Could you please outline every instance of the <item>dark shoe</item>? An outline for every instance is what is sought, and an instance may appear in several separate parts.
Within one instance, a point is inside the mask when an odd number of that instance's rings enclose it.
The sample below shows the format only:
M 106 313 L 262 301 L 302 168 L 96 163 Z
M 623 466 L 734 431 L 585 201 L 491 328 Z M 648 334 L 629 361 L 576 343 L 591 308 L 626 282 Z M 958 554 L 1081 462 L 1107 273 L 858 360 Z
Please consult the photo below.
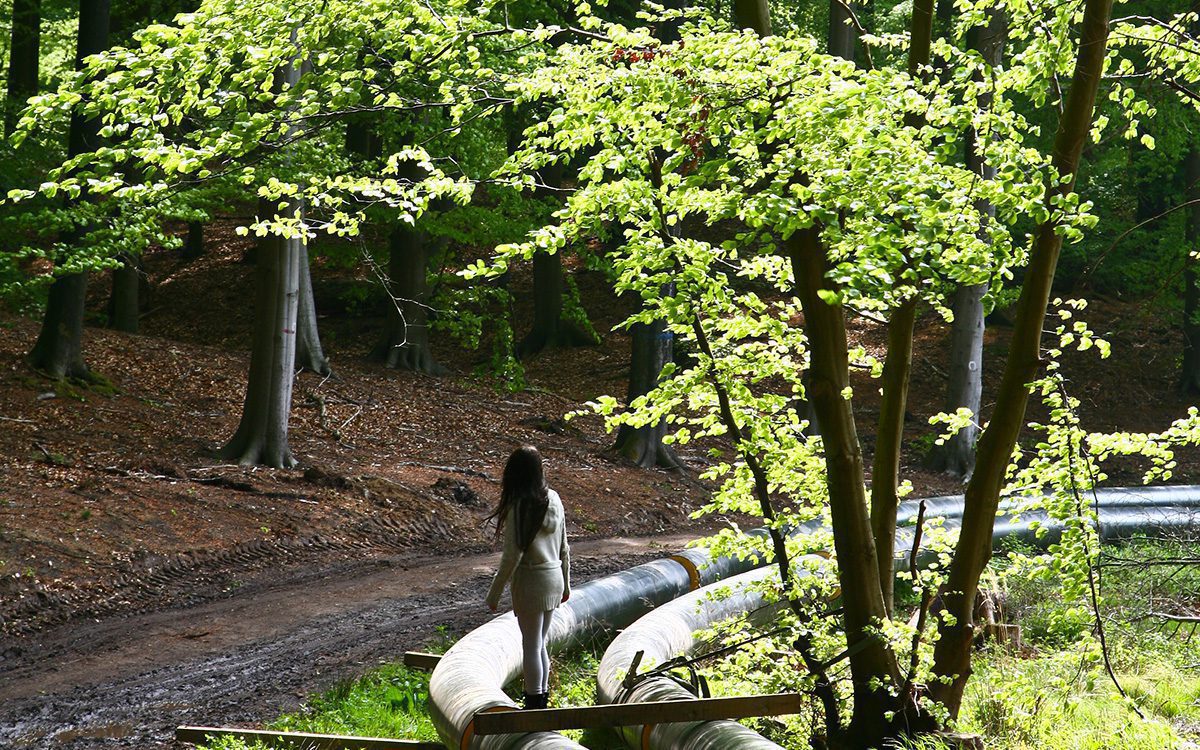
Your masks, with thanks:
M 548 700 L 548 693 L 534 693 L 536 694 L 525 693 L 524 700 L 524 709 L 542 709 L 547 708 Z

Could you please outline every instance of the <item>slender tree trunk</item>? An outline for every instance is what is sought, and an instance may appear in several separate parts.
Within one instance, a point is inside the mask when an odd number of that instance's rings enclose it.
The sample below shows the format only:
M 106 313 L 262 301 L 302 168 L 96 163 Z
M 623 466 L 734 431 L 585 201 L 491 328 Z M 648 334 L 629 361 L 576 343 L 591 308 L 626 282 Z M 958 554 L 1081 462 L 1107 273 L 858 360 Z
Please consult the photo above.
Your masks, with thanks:
M 331 367 L 325 355 L 320 341 L 317 317 L 313 295 L 309 259 L 306 240 L 299 240 L 296 251 L 300 254 L 300 268 L 296 350 L 296 367 L 301 370 L 307 370 L 325 376 L 331 374 Z
M 893 608 L 894 572 L 893 560 L 900 464 L 904 424 L 911 373 L 913 336 L 918 300 L 914 297 L 900 303 L 892 312 L 888 324 L 888 343 L 882 384 L 883 390 L 871 484 L 871 524 L 885 609 L 890 618 Z M 907 64 L 909 74 L 915 78 L 922 77 L 930 59 L 934 13 L 934 0 L 914 0 L 912 12 L 909 54 Z M 906 116 L 906 127 L 919 128 L 923 124 L 920 116 Z
M 188 230 L 183 249 L 183 257 L 187 260 L 194 260 L 203 256 L 205 251 L 205 225 L 203 221 L 193 221 L 188 223 Z
M 430 345 L 428 305 L 427 270 L 430 241 L 429 235 L 414 227 L 403 224 L 394 227 L 389 236 L 389 280 L 388 291 L 394 303 L 389 309 L 387 325 L 384 336 L 373 353 L 386 367 L 438 375 L 446 374 L 447 370 L 434 359 Z
M 1194 204 L 1187 209 L 1186 226 L 1186 249 L 1189 254 L 1186 260 L 1185 277 L 1183 334 L 1184 344 L 1179 386 L 1182 393 L 1192 395 L 1200 393 L 1200 275 L 1197 268 L 1198 261 L 1191 254 L 1200 251 L 1200 204 Z M 1185 159 L 1185 179 L 1187 183 L 1186 195 L 1189 200 L 1200 201 L 1200 147 L 1193 145 Z
M 851 11 L 853 0 L 830 0 L 829 11 L 828 47 L 830 54 L 838 56 L 851 61 L 855 60 L 855 49 L 858 33 L 851 23 L 852 18 Z
M 87 281 L 87 273 L 77 273 L 58 277 L 51 286 L 40 334 L 30 355 L 30 361 L 34 368 L 55 379 L 71 378 L 76 379 L 87 379 L 91 374 L 81 354 L 82 329 Z
M 943 679 L 930 684 L 931 696 L 946 707 L 952 718 L 958 714 L 965 685 L 971 673 L 971 646 L 975 630 L 971 615 L 980 577 L 991 555 L 991 540 L 1000 493 L 1016 442 L 1023 424 L 1029 395 L 1028 384 L 1038 375 L 1041 337 L 1054 274 L 1062 243 L 1054 202 L 1060 196 L 1073 190 L 1081 153 L 1091 128 L 1095 103 L 1104 65 L 1113 0 L 1085 0 L 1079 47 L 1074 72 L 1054 142 L 1052 164 L 1066 182 L 1047 190 L 1047 206 L 1052 218 L 1037 228 L 1028 268 L 1025 273 L 1010 350 L 992 418 L 979 439 L 976 468 L 966 489 L 961 531 L 942 596 L 948 618 L 942 620 L 934 657 L 933 671 Z
M 255 320 L 249 376 L 241 421 L 235 434 L 219 453 L 221 457 L 246 465 L 263 465 L 279 468 L 289 468 L 296 465 L 288 444 L 288 424 L 294 375 L 297 319 L 300 293 L 301 240 L 270 235 L 259 241 L 256 268 L 257 282 Z M 276 205 L 263 199 L 259 210 L 264 217 L 274 215 Z M 298 205 L 289 206 L 289 212 L 296 210 Z
M 296 359 L 297 335 L 303 267 L 307 265 L 304 238 L 287 238 L 269 234 L 256 243 L 256 267 L 257 285 L 255 318 L 250 367 L 241 420 L 235 434 L 219 451 L 220 457 L 246 465 L 264 465 L 277 468 L 289 468 L 297 465 L 288 445 L 288 428 Z M 281 202 L 259 199 L 259 213 L 262 217 L 302 215 L 303 205 L 297 198 Z M 285 84 L 295 86 L 300 80 L 299 67 L 294 59 L 287 63 L 276 77 L 276 91 Z M 297 38 L 293 29 L 292 42 Z
M 949 374 L 945 412 L 953 412 L 960 408 L 968 408 L 976 418 L 941 445 L 935 445 L 930 456 L 930 467 L 964 479 L 969 477 L 975 466 L 975 445 L 979 432 L 978 425 L 982 394 L 982 362 L 984 326 L 983 298 L 987 290 L 987 284 L 960 286 L 954 295 Z M 969 47 L 981 53 L 988 65 L 997 67 L 1002 64 L 1007 26 L 1004 14 L 993 11 L 987 26 L 973 29 L 968 36 Z M 995 168 L 984 162 L 973 131 L 967 135 L 966 154 L 967 167 L 985 180 L 994 180 Z M 995 217 L 995 207 L 985 200 L 976 204 L 979 211 L 989 217 Z M 990 94 L 984 94 L 980 101 L 981 106 L 990 106 Z
M 772 31 L 769 8 L 767 0 L 733 0 L 733 13 L 734 23 L 737 28 L 753 30 L 760 36 L 772 36 Z
M 27 99 L 38 92 L 40 57 L 40 38 L 41 0 L 12 0 L 12 27 L 4 125 L 4 136 L 11 135 L 15 127 L 18 114 L 25 105 Z
M 87 281 L 86 272 L 58 277 L 52 285 L 39 337 L 30 354 L 32 366 L 55 377 L 87 378 L 90 373 L 82 357 L 82 327 Z M 110 0 L 80 0 L 80 7 L 76 69 L 82 69 L 82 62 L 88 56 L 108 49 L 110 15 Z M 98 146 L 100 123 L 99 119 L 86 119 L 77 111 L 71 118 L 68 141 L 68 156 L 75 156 L 93 150 Z M 75 230 L 66 234 L 67 245 L 77 243 L 85 231 Z
M 548 348 L 560 348 L 598 344 L 595 338 L 574 322 L 563 318 L 564 282 L 562 256 L 560 252 L 535 254 L 533 260 L 533 276 L 534 318 L 531 331 L 522 340 L 517 347 L 517 358 L 526 358 Z M 562 165 L 555 165 L 542 171 L 542 181 L 550 188 L 558 187 L 563 183 Z
M 532 329 L 517 347 L 518 358 L 525 358 L 548 348 L 596 345 L 596 339 L 572 321 L 564 319 L 562 312 L 564 292 L 562 257 L 560 253 L 537 253 L 533 259 L 534 281 L 534 320 Z
M 964 479 L 969 477 L 975 466 L 975 444 L 979 434 L 978 421 L 982 395 L 982 354 L 985 328 L 983 298 L 988 288 L 987 284 L 961 286 L 955 291 L 952 307 L 954 319 L 952 324 L 948 387 L 944 410 L 949 413 L 967 407 L 975 416 L 975 420 L 969 423 L 942 444 L 933 446 L 929 463 L 931 468 Z
M 627 404 L 657 388 L 663 367 L 673 359 L 673 348 L 674 336 L 662 320 L 656 320 L 649 324 L 637 324 L 631 327 L 631 354 L 630 379 L 627 394 Z M 619 429 L 614 449 L 642 468 L 664 467 L 669 468 L 678 468 L 682 465 L 675 453 L 663 440 L 666 432 L 666 422 L 661 422 L 636 428 L 628 425 L 622 425 Z M 673 294 L 673 290 L 665 293 Z
M 880 582 L 886 611 L 890 617 L 893 611 L 894 567 L 893 561 L 900 465 L 907 398 L 911 373 L 913 333 L 917 307 L 915 298 L 906 301 L 894 310 L 888 324 L 888 346 L 882 382 L 882 398 L 871 483 L 871 523 L 876 551 Z
M 843 307 L 824 303 L 818 293 L 824 289 L 837 290 L 827 279 L 828 259 L 817 228 L 798 231 L 788 243 L 809 342 L 811 364 L 809 398 L 817 414 L 822 431 L 832 523 L 842 593 L 847 645 L 854 687 L 854 710 L 848 740 L 862 747 L 877 746 L 889 733 L 887 713 L 896 709 L 896 701 L 880 681 L 890 680 L 892 685 L 900 685 L 900 672 L 894 653 L 873 632 L 887 616 L 869 515 L 864 480 L 864 464 L 850 400 L 843 393 L 849 385 L 847 340 Z
M 109 328 L 128 333 L 138 333 L 140 311 L 139 294 L 142 277 L 141 262 L 140 257 L 123 254 L 121 258 L 121 266 L 112 270 L 112 289 L 109 307 Z

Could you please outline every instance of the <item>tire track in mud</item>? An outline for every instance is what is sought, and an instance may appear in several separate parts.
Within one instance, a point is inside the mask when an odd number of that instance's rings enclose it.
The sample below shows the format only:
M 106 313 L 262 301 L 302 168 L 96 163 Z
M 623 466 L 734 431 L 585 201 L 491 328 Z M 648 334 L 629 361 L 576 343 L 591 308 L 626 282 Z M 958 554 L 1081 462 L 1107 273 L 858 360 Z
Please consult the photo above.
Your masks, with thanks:
M 16 750 L 82 750 L 94 748 L 171 748 L 176 724 L 244 725 L 261 723 L 299 707 L 304 696 L 321 691 L 380 662 L 399 660 L 405 650 L 420 648 L 443 633 L 460 634 L 491 617 L 482 603 L 495 554 L 448 558 L 354 560 L 303 572 L 289 580 L 250 583 L 230 598 L 134 616 L 72 623 L 39 633 L 0 640 L 0 747 Z M 577 544 L 573 571 L 579 580 L 607 574 L 664 554 L 646 541 L 622 547 L 607 539 Z

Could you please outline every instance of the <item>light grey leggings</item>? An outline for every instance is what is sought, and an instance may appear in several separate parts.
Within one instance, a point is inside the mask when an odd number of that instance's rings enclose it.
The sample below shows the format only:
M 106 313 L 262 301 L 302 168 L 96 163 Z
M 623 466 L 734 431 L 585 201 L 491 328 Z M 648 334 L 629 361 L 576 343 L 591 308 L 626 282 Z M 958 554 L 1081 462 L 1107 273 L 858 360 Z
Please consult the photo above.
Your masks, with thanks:
M 527 694 L 548 693 L 550 666 L 547 641 L 554 610 L 526 612 L 515 611 L 522 637 L 523 655 L 524 689 Z

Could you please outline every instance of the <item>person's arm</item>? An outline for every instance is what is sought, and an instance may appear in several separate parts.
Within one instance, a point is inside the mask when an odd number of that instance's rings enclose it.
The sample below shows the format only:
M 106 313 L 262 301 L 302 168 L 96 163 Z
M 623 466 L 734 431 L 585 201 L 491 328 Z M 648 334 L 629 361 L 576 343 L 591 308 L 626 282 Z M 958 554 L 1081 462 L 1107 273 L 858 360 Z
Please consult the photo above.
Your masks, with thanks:
M 561 532 L 561 538 L 559 554 L 562 568 L 562 573 L 564 584 L 563 602 L 567 601 L 570 596 L 570 549 L 567 541 L 565 517 Z
M 498 569 L 487 595 L 486 601 L 490 610 L 496 611 L 505 587 L 520 561 L 522 553 L 517 544 L 514 513 L 509 512 L 505 525 L 503 550 Z

